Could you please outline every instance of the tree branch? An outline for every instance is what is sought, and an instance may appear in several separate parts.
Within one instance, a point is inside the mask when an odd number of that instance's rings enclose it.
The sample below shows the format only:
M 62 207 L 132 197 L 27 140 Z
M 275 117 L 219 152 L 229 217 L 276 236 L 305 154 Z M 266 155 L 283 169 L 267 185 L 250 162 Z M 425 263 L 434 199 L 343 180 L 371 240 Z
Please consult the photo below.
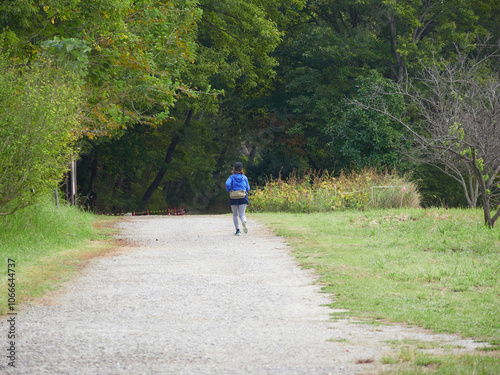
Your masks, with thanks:
M 211 26 L 211 27 L 220 31 L 226 34 L 243 44 L 247 46 L 249 45 L 242 40 L 225 30 L 213 24 L 205 19 L 202 19 L 202 22 L 206 23 Z

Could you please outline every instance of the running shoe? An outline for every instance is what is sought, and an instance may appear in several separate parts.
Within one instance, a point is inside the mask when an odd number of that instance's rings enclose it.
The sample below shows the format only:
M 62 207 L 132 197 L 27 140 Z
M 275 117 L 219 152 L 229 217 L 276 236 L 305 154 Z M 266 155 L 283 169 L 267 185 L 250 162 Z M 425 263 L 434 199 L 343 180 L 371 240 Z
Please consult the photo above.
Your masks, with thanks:
M 236 230 L 235 236 L 240 236 L 241 235 L 241 231 L 239 230 L 240 229 Z
M 243 231 L 245 234 L 248 233 L 248 229 L 246 223 L 246 221 L 244 221 L 242 222 L 243 230 Z

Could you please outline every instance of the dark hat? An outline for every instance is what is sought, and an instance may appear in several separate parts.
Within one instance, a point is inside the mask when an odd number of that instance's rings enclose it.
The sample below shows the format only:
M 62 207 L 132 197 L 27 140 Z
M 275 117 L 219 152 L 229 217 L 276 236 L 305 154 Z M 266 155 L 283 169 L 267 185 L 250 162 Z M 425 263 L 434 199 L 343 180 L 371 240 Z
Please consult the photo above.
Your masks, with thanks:
M 234 165 L 234 169 L 241 169 L 243 168 L 243 164 L 240 162 L 236 162 Z

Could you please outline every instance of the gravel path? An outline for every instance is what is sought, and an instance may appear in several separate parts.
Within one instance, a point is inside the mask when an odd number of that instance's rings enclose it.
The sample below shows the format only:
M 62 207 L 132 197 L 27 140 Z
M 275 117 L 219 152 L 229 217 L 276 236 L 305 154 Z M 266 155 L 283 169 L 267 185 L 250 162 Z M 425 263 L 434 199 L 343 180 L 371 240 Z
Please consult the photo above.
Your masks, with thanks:
M 116 255 L 99 259 L 86 268 L 80 276 L 65 286 L 64 292 L 51 304 L 34 304 L 26 307 L 16 318 L 16 369 L 5 369 L 6 357 L 1 355 L 0 368 L 9 374 L 305 374 L 376 374 L 381 368 L 380 359 L 392 351 L 386 340 L 414 339 L 455 343 L 469 349 L 476 345 L 470 340 L 460 340 L 454 335 L 434 335 L 421 330 L 397 326 L 377 327 L 345 321 L 329 321 L 329 296 L 319 293 L 311 274 L 296 265 L 285 243 L 260 224 L 250 221 L 249 234 L 238 237 L 232 235 L 232 220 L 230 216 L 136 217 L 120 223 L 123 238 L 133 245 Z M 6 343 L 6 322 L 1 322 L 1 336 Z

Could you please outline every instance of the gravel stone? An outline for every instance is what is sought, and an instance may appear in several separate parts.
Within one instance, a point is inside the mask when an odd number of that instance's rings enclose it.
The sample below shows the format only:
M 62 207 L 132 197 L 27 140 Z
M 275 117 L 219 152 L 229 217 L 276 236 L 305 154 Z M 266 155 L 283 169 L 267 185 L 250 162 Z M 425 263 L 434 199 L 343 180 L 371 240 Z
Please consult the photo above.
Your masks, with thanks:
M 131 244 L 117 254 L 94 260 L 76 279 L 64 285 L 63 292 L 50 303 L 35 303 L 25 306 L 16 318 L 16 368 L 7 368 L 5 355 L 0 361 L 0 370 L 8 374 L 225 374 L 375 374 L 383 368 L 380 359 L 394 351 L 386 341 L 405 339 L 435 341 L 463 346 L 463 352 L 482 345 L 453 335 L 437 335 L 425 330 L 400 325 L 374 326 L 344 320 L 332 321 L 329 316 L 334 310 L 324 305 L 332 303 L 332 297 L 319 292 L 319 287 L 314 285 L 314 274 L 298 267 L 285 242 L 265 227 L 250 218 L 248 235 L 234 236 L 231 216 L 226 215 L 208 216 L 163 216 L 131 217 L 120 222 L 121 237 Z M 1 321 L 0 332 L 6 347 L 7 321 Z

